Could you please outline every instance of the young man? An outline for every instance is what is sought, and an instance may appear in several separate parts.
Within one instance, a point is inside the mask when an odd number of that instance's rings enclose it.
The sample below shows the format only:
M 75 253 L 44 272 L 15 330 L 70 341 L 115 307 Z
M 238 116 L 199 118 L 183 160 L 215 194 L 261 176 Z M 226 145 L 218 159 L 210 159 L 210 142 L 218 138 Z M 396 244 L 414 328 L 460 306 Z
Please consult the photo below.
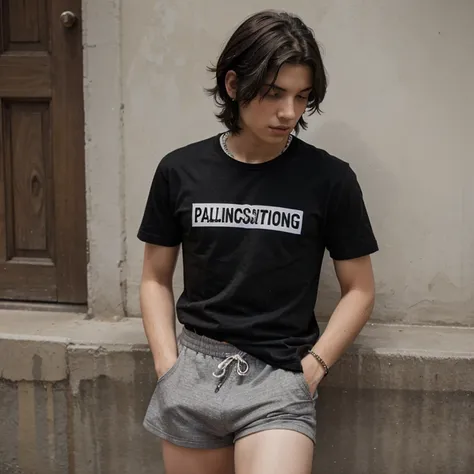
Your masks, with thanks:
M 220 108 L 219 118 L 229 131 L 172 152 L 158 163 L 138 235 L 145 244 L 141 297 L 144 326 L 154 358 L 158 381 L 143 425 L 162 439 L 163 456 L 167 474 L 310 474 L 316 427 L 315 402 L 320 381 L 358 334 L 370 316 L 374 300 L 374 285 L 370 254 L 378 250 L 356 177 L 347 163 L 297 138 L 291 133 L 307 126 L 302 114 L 318 110 L 326 91 L 326 76 L 318 47 L 312 32 L 297 16 L 266 10 L 250 17 L 238 28 L 225 47 L 215 68 L 216 86 L 210 91 Z M 342 297 L 321 338 L 314 311 L 322 259 L 326 248 L 333 259 Z M 177 303 L 177 316 L 185 329 L 176 340 L 172 278 L 180 244 L 183 252 L 184 290 Z

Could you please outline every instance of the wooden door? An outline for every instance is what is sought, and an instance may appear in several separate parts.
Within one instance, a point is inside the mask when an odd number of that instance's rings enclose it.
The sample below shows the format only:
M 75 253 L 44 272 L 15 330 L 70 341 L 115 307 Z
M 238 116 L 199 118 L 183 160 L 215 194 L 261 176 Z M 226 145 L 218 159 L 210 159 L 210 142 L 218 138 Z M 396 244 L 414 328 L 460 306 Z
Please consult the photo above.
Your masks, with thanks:
M 70 303 L 86 303 L 86 237 L 82 55 L 81 0 L 0 0 L 0 257 L 0 300 Z M 61 15 L 66 11 L 74 12 L 76 19 L 70 15 Z

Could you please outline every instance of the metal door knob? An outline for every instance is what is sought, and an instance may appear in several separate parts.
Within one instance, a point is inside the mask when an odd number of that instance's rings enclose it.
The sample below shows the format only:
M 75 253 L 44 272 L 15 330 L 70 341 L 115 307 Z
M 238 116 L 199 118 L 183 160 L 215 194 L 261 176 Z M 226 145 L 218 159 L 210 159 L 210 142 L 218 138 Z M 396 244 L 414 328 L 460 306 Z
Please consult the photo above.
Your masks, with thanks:
M 77 19 L 76 15 L 73 12 L 69 11 L 64 11 L 60 16 L 60 20 L 64 27 L 69 28 L 71 28 L 76 23 Z

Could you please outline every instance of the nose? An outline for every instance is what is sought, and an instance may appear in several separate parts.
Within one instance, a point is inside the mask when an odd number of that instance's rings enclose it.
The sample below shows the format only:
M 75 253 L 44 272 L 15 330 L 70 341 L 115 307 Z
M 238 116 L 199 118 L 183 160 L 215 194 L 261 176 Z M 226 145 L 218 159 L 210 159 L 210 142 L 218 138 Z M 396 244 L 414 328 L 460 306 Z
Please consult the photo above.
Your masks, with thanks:
M 286 101 L 282 102 L 280 108 L 278 112 L 278 118 L 282 120 L 289 121 L 291 121 L 295 119 L 296 115 L 295 110 L 295 106 L 294 102 L 292 98 L 288 98 Z

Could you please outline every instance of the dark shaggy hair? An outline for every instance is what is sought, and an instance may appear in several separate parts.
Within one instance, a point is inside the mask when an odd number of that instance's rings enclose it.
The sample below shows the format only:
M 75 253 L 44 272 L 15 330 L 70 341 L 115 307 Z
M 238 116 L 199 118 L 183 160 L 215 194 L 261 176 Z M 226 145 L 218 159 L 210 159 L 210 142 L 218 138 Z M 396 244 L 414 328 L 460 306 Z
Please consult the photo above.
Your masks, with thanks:
M 310 115 L 317 111 L 321 113 L 320 105 L 325 97 L 327 85 L 327 78 L 320 51 L 313 33 L 298 16 L 289 13 L 267 10 L 253 15 L 243 22 L 233 34 L 224 48 L 215 67 L 208 68 L 215 76 L 216 86 L 206 91 L 213 97 L 220 110 L 215 116 L 233 133 L 240 133 L 239 104 L 246 105 L 260 94 L 269 73 L 274 74 L 273 85 L 281 68 L 284 64 L 307 65 L 312 70 L 313 88 L 310 94 L 307 109 Z M 228 95 L 225 85 L 226 74 L 232 70 L 237 74 L 237 96 L 235 101 Z M 307 122 L 301 117 L 295 129 L 297 134 L 300 128 L 307 129 Z

